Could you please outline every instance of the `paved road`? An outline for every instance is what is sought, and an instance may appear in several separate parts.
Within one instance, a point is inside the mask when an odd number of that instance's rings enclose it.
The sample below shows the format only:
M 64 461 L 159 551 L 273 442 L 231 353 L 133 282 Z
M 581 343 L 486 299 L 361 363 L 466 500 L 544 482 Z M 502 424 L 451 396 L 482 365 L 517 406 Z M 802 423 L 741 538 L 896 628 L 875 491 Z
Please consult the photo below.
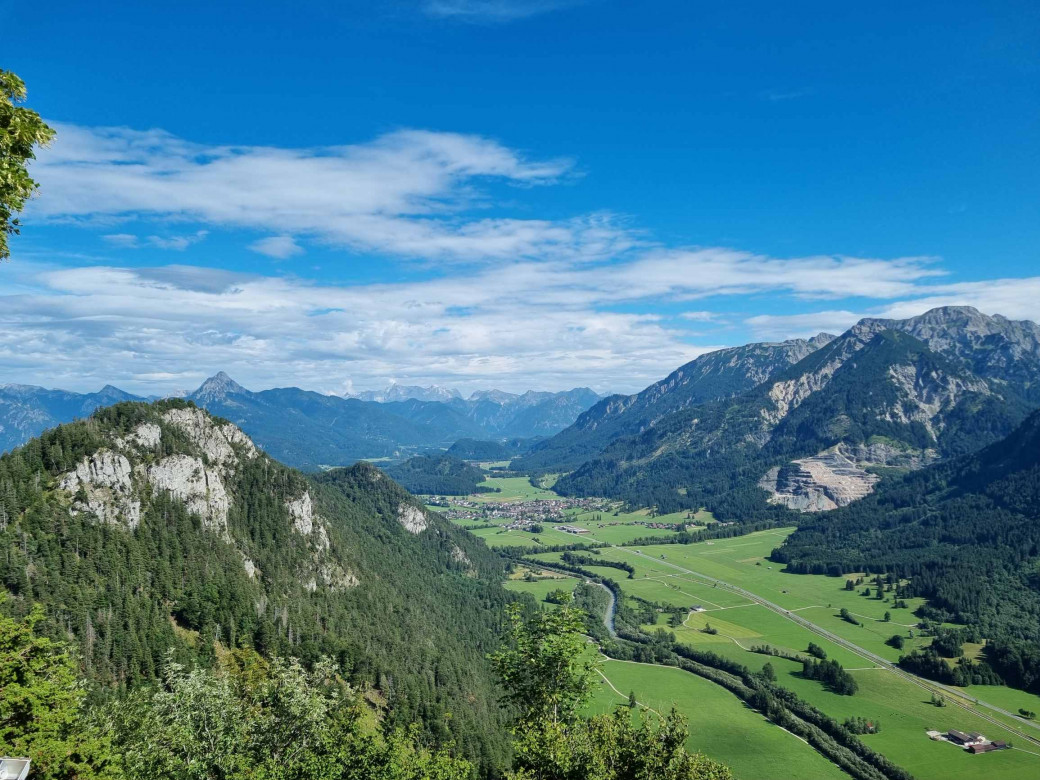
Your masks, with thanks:
M 970 700 L 978 706 L 1011 718 L 1019 725 L 1040 731 L 1040 724 L 1022 719 L 1016 714 L 972 697 L 956 689 L 918 677 L 864 648 L 813 623 L 797 614 L 744 589 L 729 583 L 645 554 L 634 549 L 610 545 L 615 550 L 649 560 L 656 564 L 667 566 L 740 595 L 794 622 L 812 632 L 829 640 L 916 685 L 932 693 L 945 694 L 954 705 L 966 710 L 1036 745 L 1040 745 L 1040 738 L 999 720 L 985 713 L 960 703 L 957 698 Z

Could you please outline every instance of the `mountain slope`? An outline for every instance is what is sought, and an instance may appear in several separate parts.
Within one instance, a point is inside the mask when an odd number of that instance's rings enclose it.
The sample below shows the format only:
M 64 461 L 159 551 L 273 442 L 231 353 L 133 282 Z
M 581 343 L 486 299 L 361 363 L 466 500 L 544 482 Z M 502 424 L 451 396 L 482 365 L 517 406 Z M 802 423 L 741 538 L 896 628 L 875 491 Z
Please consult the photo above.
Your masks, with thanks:
M 806 520 L 772 556 L 795 572 L 840 573 L 854 571 L 888 573 L 911 578 L 912 593 L 930 598 L 935 605 L 949 611 L 958 621 L 980 626 L 985 636 L 1000 639 L 987 649 L 990 660 L 1010 682 L 1040 692 L 1040 446 L 1040 412 L 1033 413 L 1008 437 L 976 453 L 929 467 L 884 486 L 875 494 L 823 518 Z
M 61 426 L 0 458 L 0 574 L 10 595 L 4 608 L 23 615 L 35 601 L 46 605 L 50 633 L 77 638 L 89 676 L 101 681 L 132 684 L 153 678 L 169 648 L 181 659 L 208 662 L 217 646 L 249 645 L 265 653 L 336 658 L 356 682 L 378 687 L 390 705 L 390 719 L 419 720 L 437 739 L 456 738 L 470 756 L 487 765 L 501 762 L 504 742 L 501 717 L 485 655 L 497 642 L 497 622 L 508 597 L 500 586 L 502 563 L 481 543 L 425 509 L 383 473 L 368 464 L 333 471 L 314 481 L 272 460 L 235 426 L 178 399 L 154 404 L 126 403 L 100 410 L 88 420 Z
M 467 430 L 465 422 L 441 404 L 426 402 L 403 402 L 444 410 L 449 420 L 444 421 L 419 409 L 411 420 L 392 404 L 383 404 L 327 395 L 295 388 L 280 388 L 254 392 L 245 389 L 221 372 L 205 382 L 187 398 L 215 414 L 226 417 L 244 430 L 277 459 L 299 468 L 314 470 L 326 465 L 334 466 L 366 458 L 394 456 L 401 449 L 447 445 L 460 436 L 460 425 Z
M 0 386 L 0 452 L 6 451 L 22 444 L 46 430 L 62 423 L 89 416 L 95 409 L 123 401 L 143 400 L 108 384 L 98 392 L 83 394 L 26 385 L 9 384 Z
M 857 326 L 760 386 L 733 399 L 691 407 L 665 416 L 641 434 L 615 441 L 601 454 L 555 484 L 558 492 L 615 496 L 636 503 L 655 503 L 663 509 L 705 505 L 741 519 L 763 513 L 766 487 L 775 503 L 801 510 L 831 509 L 860 497 L 872 488 L 876 477 L 868 470 L 880 467 L 916 468 L 939 457 L 950 457 L 986 444 L 1009 432 L 1027 414 L 1028 406 L 1005 385 L 995 386 L 966 369 L 962 362 L 931 351 L 923 342 L 903 332 Z
M 669 413 L 694 405 L 736 395 L 752 388 L 782 370 L 802 359 L 834 338 L 828 334 L 820 334 L 809 341 L 800 339 L 777 343 L 752 344 L 708 353 L 681 367 L 664 379 L 632 396 L 614 395 L 600 401 L 578 417 L 574 424 L 534 448 L 514 465 L 518 468 L 529 470 L 563 470 L 577 466 L 602 451 L 614 440 L 641 432 Z

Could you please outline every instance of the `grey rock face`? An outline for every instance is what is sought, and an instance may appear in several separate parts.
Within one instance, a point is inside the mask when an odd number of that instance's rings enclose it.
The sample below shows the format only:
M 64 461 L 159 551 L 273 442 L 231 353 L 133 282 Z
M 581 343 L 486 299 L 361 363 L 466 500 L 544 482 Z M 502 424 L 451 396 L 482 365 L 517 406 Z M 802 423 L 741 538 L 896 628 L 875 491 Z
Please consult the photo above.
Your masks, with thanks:
M 131 465 L 125 456 L 107 449 L 103 449 L 82 460 L 73 471 L 66 474 L 59 480 L 59 488 L 75 496 L 71 509 L 72 513 L 86 513 L 94 515 L 100 522 L 116 525 L 122 525 L 132 529 L 136 528 L 140 521 L 141 504 L 134 494 Z
M 207 467 L 200 458 L 179 454 L 166 457 L 148 469 L 148 478 L 154 494 L 166 490 L 174 497 L 184 502 L 186 509 L 201 518 L 204 526 L 226 537 L 228 533 L 227 522 L 230 499 L 220 475 L 215 469 Z
M 415 534 L 421 533 L 427 529 L 429 524 L 424 511 L 417 507 L 410 504 L 401 503 L 398 507 L 398 522 L 409 532 Z

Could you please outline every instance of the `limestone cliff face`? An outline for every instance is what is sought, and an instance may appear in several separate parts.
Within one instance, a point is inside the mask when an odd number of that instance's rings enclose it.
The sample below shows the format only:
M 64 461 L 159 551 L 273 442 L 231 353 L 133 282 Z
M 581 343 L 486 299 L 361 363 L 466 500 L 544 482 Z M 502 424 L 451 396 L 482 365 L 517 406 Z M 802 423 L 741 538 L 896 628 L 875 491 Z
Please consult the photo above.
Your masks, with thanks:
M 420 508 L 410 504 L 403 503 L 399 505 L 397 515 L 399 523 L 408 531 L 414 534 L 418 534 L 426 530 L 429 525 L 425 512 Z
M 109 444 L 88 456 L 58 479 L 58 487 L 69 496 L 69 512 L 132 532 L 140 526 L 146 506 L 164 494 L 181 503 L 187 511 L 199 518 L 203 531 L 238 549 L 246 575 L 254 581 L 262 576 L 261 565 L 252 558 L 250 541 L 236 539 L 229 522 L 244 468 L 261 457 L 272 468 L 281 468 L 269 461 L 239 428 L 192 406 L 178 406 L 151 413 L 150 418 L 127 431 L 109 434 Z M 360 580 L 339 563 L 331 544 L 327 520 L 319 514 L 305 482 L 297 477 L 295 481 L 302 489 L 282 502 L 286 524 L 306 541 L 310 562 L 300 577 L 308 589 L 353 587 Z
M 256 449 L 251 440 L 240 429 L 229 423 L 217 425 L 209 415 L 200 409 L 191 407 L 169 410 L 162 415 L 164 420 L 188 436 L 192 443 L 201 450 L 208 460 L 221 466 L 233 465 L 237 458 L 236 452 L 232 445 L 238 445 L 243 451 L 243 455 L 248 458 L 256 457 Z
M 59 487 L 73 496 L 70 512 L 93 514 L 100 522 L 113 525 L 122 525 L 133 530 L 140 523 L 141 501 L 134 495 L 131 464 L 123 455 L 105 448 L 84 459 L 73 470 L 59 479 Z
M 227 521 L 230 504 L 230 499 L 219 471 L 206 466 L 201 458 L 178 454 L 164 458 L 147 469 L 147 477 L 154 495 L 166 491 L 183 502 L 188 511 L 199 516 L 205 527 L 224 536 L 228 535 Z

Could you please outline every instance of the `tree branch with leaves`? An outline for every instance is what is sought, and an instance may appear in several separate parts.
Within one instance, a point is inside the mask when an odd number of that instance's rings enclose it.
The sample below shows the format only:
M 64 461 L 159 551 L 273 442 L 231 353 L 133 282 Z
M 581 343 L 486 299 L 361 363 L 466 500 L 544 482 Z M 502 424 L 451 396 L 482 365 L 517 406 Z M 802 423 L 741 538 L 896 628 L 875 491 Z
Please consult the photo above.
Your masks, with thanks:
M 35 157 L 36 148 L 49 144 L 56 132 L 43 121 L 38 113 L 20 104 L 25 101 L 27 94 L 24 82 L 14 73 L 0 69 L 0 261 L 8 259 L 10 255 L 8 236 L 19 234 L 20 224 L 17 215 L 24 209 L 26 202 L 37 192 L 38 184 L 29 176 L 28 165 Z

